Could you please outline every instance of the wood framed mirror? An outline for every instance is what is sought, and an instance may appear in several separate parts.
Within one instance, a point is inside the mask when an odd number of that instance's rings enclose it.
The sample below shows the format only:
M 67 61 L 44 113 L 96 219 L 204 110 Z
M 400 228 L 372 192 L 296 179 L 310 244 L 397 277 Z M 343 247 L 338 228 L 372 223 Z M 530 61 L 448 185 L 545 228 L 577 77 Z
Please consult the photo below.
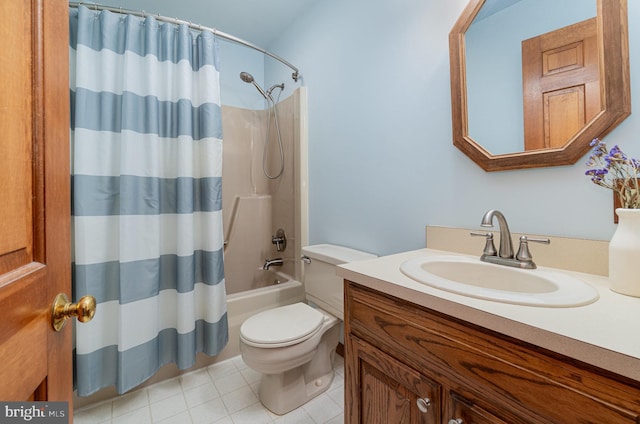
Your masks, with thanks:
M 596 25 L 593 41 L 597 45 L 595 62 L 597 85 L 590 88 L 585 84 L 574 82 L 557 97 L 538 92 L 532 94 L 527 82 L 528 77 L 523 69 L 516 69 L 520 74 L 520 85 L 514 88 L 519 91 L 521 100 L 514 112 L 519 114 L 521 121 L 537 116 L 539 126 L 560 134 L 560 140 L 545 145 L 534 142 L 532 148 L 529 134 L 523 128 L 519 147 L 505 153 L 499 152 L 499 148 L 487 147 L 488 140 L 474 137 L 473 129 L 469 130 L 469 121 L 486 119 L 470 115 L 468 92 L 468 83 L 472 79 L 467 70 L 466 36 L 475 20 L 502 1 L 511 5 L 515 3 L 525 4 L 527 0 L 471 0 L 449 33 L 451 77 L 453 144 L 486 171 L 495 171 L 565 165 L 573 164 L 589 151 L 591 141 L 595 138 L 603 138 L 631 113 L 630 74 L 629 66 L 627 0 L 593 0 L 596 17 L 590 20 Z M 569 56 L 572 63 L 569 67 L 577 68 L 583 65 L 582 58 L 588 56 L 587 49 L 580 42 L 570 38 L 568 43 L 573 49 L 567 54 L 554 54 L 564 49 L 539 52 L 545 57 L 529 68 L 539 69 L 540 74 L 556 59 Z M 514 120 L 503 115 L 491 106 L 491 100 L 508 95 L 497 88 L 492 95 L 474 101 L 480 100 L 486 113 L 497 120 L 492 124 L 496 132 L 512 124 Z M 577 128 L 560 130 L 554 123 L 565 121 L 562 113 L 568 113 L 584 121 Z M 527 97 L 540 97 L 539 103 L 542 110 L 524 112 Z M 571 103 L 570 112 L 563 111 L 559 116 L 554 118 L 549 111 L 561 103 Z M 583 98 L 590 91 L 596 93 L 595 104 L 589 112 Z M 517 48 L 522 52 L 527 49 L 522 38 L 516 38 Z M 562 28 L 561 32 L 565 35 L 576 33 L 573 29 Z M 524 58 L 521 54 L 517 59 L 522 63 Z M 546 141 L 553 138 L 546 133 Z M 524 59 L 525 64 L 530 63 L 530 59 Z M 489 77 L 485 84 L 492 84 Z

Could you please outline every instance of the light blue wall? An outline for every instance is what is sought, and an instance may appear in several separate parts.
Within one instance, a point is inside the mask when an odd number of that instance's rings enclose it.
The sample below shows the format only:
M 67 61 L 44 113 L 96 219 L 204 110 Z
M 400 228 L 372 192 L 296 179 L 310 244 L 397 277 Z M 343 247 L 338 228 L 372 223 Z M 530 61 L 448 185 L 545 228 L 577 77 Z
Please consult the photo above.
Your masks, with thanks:
M 255 78 L 256 82 L 263 86 L 264 76 L 264 61 L 263 54 L 253 50 L 228 42 L 220 41 L 220 75 L 221 97 L 222 104 L 249 109 L 263 109 L 265 106 L 265 100 L 253 85 L 243 82 L 239 76 L 240 72 L 248 72 Z
M 300 67 L 309 96 L 310 243 L 332 242 L 381 254 L 388 254 L 425 246 L 424 229 L 427 224 L 479 228 L 480 218 L 487 209 L 496 208 L 504 212 L 513 231 L 608 240 L 613 233 L 611 192 L 592 184 L 584 175 L 584 158 L 572 166 L 490 173 L 486 173 L 452 145 L 449 74 L 448 33 L 468 0 L 323 0 L 268 48 Z M 611 144 L 619 143 L 628 154 L 640 157 L 640 118 L 633 114 L 605 139 Z M 630 40 L 633 101 L 640 101 L 640 82 L 635 78 L 640 68 L 640 25 L 630 25 Z M 289 71 L 279 65 L 266 61 L 268 79 L 288 78 Z M 640 1 L 630 0 L 629 22 L 640 21 Z
M 254 88 L 240 81 L 239 71 L 249 71 L 263 87 L 285 81 L 287 88 L 282 98 L 300 83 L 308 87 L 309 99 L 310 243 L 332 242 L 383 255 L 423 247 L 426 224 L 478 228 L 481 216 L 487 209 L 498 208 L 506 214 L 512 231 L 608 240 L 613 233 L 611 192 L 591 184 L 584 175 L 584 159 L 572 166 L 493 173 L 486 173 L 452 145 L 449 73 L 448 33 L 468 0 L 322 0 L 272 44 L 262 46 L 283 57 L 301 69 L 303 80 L 296 84 L 291 80 L 291 70 L 255 51 L 221 41 L 221 82 L 223 103 L 243 107 L 262 107 L 262 99 Z M 148 7 L 148 0 L 129 0 L 124 7 L 149 10 L 212 26 L 219 25 L 214 18 L 186 9 L 184 3 L 165 0 L 153 0 L 153 8 Z M 640 157 L 640 118 L 633 114 L 605 139 L 611 144 L 619 143 L 628 154 Z M 630 40 L 633 101 L 640 101 L 640 82 L 634 77 L 640 68 L 640 25 L 630 25 Z M 640 1 L 629 0 L 629 22 L 640 21 Z M 105 4 L 121 5 L 123 0 L 102 0 Z M 233 34 L 233 28 L 222 29 Z

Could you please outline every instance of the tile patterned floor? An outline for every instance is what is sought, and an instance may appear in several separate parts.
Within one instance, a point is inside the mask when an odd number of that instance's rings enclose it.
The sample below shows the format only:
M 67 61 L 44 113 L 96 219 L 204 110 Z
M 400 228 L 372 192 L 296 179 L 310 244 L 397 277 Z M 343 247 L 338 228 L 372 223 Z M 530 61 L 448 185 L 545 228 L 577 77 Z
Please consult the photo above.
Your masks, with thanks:
M 124 395 L 114 399 L 74 411 L 74 424 L 236 424 L 341 424 L 345 421 L 343 416 L 344 402 L 344 365 L 343 358 L 337 355 L 334 365 L 335 377 L 331 387 L 327 391 L 301 407 L 283 416 L 275 415 L 262 406 L 257 397 L 260 374 L 246 366 L 239 356 L 145 388 Z

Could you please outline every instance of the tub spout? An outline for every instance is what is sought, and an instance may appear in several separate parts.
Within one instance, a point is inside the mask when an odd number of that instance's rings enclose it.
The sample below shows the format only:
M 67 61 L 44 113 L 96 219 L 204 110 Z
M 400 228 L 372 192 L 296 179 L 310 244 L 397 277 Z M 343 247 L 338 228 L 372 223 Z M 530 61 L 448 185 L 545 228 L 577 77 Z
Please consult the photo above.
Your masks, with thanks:
M 263 266 L 263 270 L 269 270 L 271 266 L 282 266 L 283 264 L 283 259 L 281 258 L 276 258 L 274 259 L 266 259 L 266 260 Z

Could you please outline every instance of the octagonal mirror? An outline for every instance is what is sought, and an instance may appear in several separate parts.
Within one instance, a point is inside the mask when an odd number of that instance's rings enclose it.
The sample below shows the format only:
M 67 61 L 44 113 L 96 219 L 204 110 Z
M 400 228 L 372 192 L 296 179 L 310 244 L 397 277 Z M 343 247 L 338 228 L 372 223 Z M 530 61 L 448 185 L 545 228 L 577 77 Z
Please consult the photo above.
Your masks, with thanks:
M 589 143 L 596 137 L 602 138 L 631 113 L 626 0 L 475 0 L 471 0 L 450 32 L 450 49 L 453 143 L 484 170 L 493 171 L 573 164 L 589 150 Z

